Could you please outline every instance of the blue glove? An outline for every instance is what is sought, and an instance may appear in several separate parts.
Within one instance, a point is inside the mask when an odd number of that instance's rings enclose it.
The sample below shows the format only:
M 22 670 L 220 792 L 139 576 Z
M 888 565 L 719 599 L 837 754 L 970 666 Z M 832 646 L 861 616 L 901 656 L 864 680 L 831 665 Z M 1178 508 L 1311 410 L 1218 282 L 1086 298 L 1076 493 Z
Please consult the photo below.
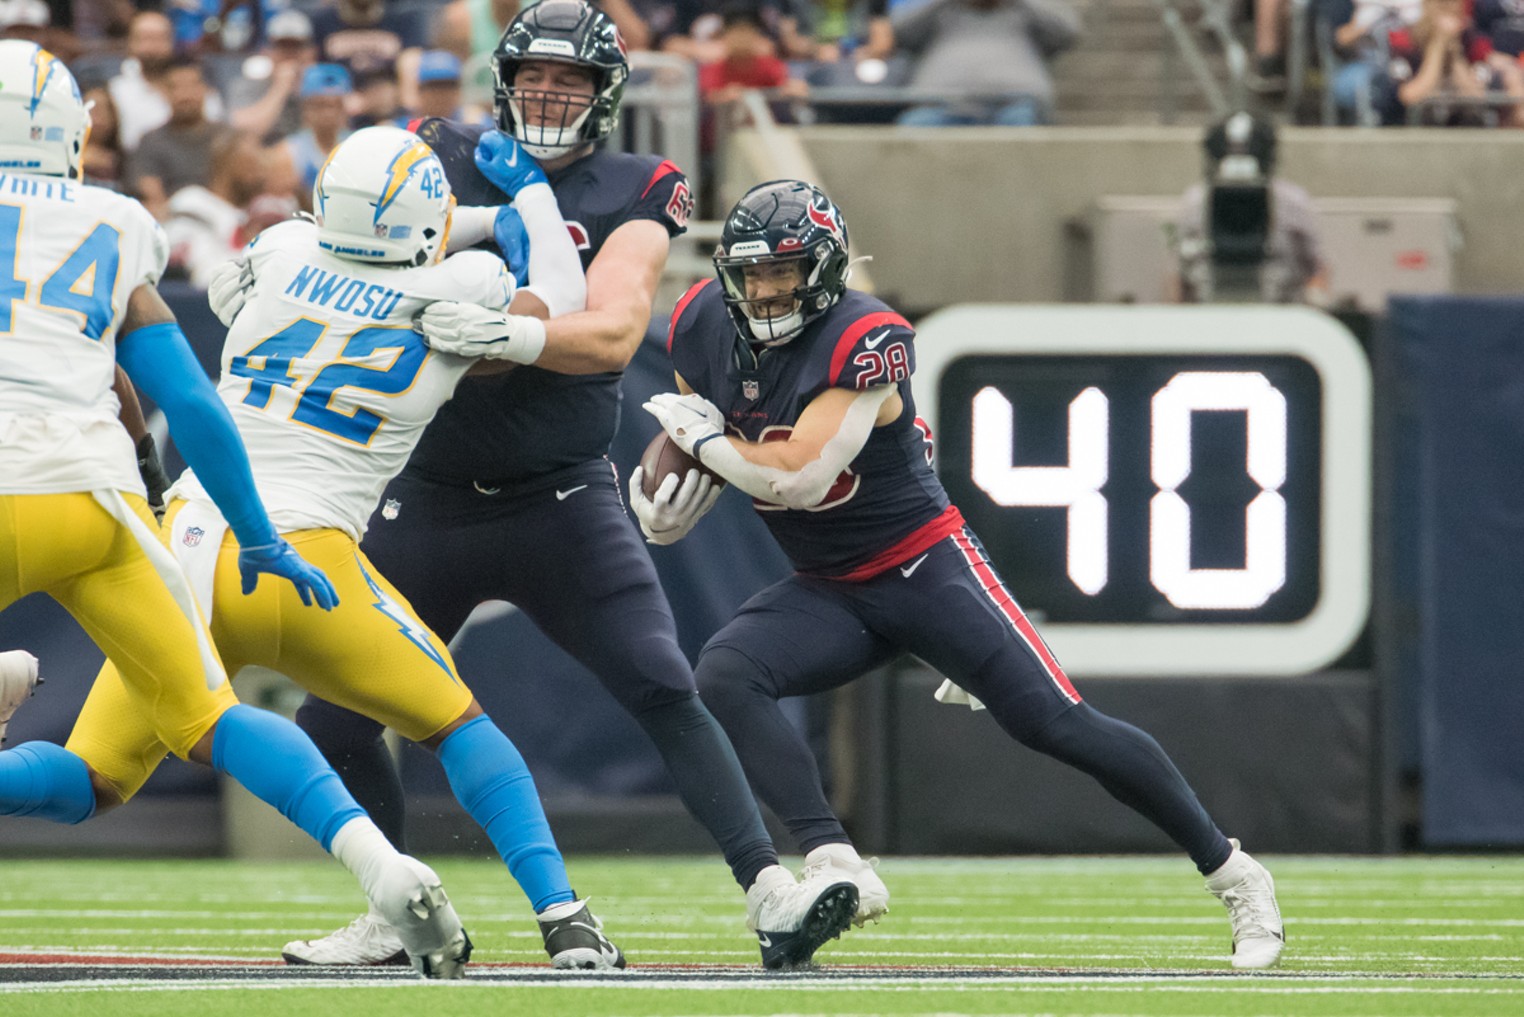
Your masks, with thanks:
M 504 260 L 519 286 L 527 285 L 529 276 L 529 260 L 530 240 L 519 212 L 511 206 L 501 206 L 494 223 L 494 239 Z
M 475 154 L 475 165 L 487 180 L 511 197 L 527 186 L 538 183 L 548 184 L 548 179 L 539 165 L 520 145 L 516 139 L 499 131 L 489 130 L 481 136 Z
M 278 537 L 275 543 L 262 545 L 241 547 L 238 560 L 243 594 L 248 595 L 254 591 L 260 574 L 269 574 L 289 580 L 296 588 L 304 604 L 310 606 L 315 598 L 321 609 L 330 610 L 339 603 L 334 586 L 323 572 L 303 559 L 287 541 Z

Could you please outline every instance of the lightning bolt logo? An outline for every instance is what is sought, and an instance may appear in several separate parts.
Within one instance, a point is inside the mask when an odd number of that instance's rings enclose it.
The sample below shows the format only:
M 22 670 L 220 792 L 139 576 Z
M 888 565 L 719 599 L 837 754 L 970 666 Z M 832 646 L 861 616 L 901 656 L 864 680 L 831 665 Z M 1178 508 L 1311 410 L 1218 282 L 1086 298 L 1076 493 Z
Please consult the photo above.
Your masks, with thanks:
M 357 556 L 356 561 L 366 582 L 377 599 L 372 606 L 398 624 L 398 631 L 417 647 L 455 681 L 460 681 L 451 669 L 447 660 L 434 646 L 430 639 L 430 631 L 379 585 Z
M 49 52 L 39 47 L 35 52 L 32 59 L 33 78 L 32 93 L 29 112 L 34 117 L 47 85 L 52 76 L 57 65 L 57 58 Z
M 381 195 L 375 204 L 376 212 L 372 223 L 379 224 L 380 218 L 400 194 L 413 172 L 423 162 L 434 157 L 432 149 L 420 140 L 397 154 L 387 169 L 388 179 Z

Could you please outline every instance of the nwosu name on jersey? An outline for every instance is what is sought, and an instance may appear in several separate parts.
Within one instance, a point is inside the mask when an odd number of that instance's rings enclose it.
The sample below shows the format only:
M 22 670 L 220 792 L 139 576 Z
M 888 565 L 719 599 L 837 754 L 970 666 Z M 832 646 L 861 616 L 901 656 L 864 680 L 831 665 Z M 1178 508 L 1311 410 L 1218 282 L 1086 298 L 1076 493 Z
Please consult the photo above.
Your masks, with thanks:
M 668 344 L 675 371 L 697 392 L 713 402 L 724 414 L 729 432 L 751 441 L 786 440 L 806 407 L 827 388 L 861 389 L 894 383 L 905 408 L 894 422 L 872 430 L 867 443 L 817 506 L 803 511 L 756 503 L 770 530 L 798 572 L 832 578 L 863 579 L 889 568 L 949 533 L 957 516 L 931 466 L 930 429 L 916 416 L 910 382 L 914 367 L 913 330 L 905 319 L 871 296 L 849 289 L 838 303 L 790 342 L 767 350 L 739 340 L 714 279 L 708 279 L 688 291 L 675 310 Z
M 618 424 L 621 374 L 563 375 L 531 367 L 520 367 L 504 375 L 470 379 L 457 388 L 455 398 L 443 408 L 425 434 L 407 468 L 431 479 L 453 482 L 515 483 L 604 456 Z M 674 164 L 657 157 L 599 150 L 547 176 L 587 268 L 610 235 L 624 223 L 645 219 L 657 221 L 674 237 L 684 232 L 693 201 L 685 174 Z M 507 204 L 510 199 L 482 176 L 474 161 L 474 151 L 484 128 L 434 118 L 415 125 L 416 132 L 437 152 L 458 204 L 488 206 Z

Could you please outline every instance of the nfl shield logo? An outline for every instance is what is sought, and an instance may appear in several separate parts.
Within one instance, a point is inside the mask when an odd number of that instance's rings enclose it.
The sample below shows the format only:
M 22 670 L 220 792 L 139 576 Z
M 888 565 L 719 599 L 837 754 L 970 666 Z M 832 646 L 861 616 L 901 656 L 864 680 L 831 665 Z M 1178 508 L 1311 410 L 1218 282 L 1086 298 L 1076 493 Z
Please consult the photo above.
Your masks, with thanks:
M 187 528 L 182 540 L 183 544 L 188 547 L 198 546 L 205 534 L 204 528 L 192 526 Z
M 398 517 L 400 510 L 400 501 L 396 499 L 387 499 L 383 506 L 381 514 L 383 518 L 389 521 L 394 520 Z
M 755 400 L 759 398 L 760 392 L 759 382 L 756 380 L 744 380 L 742 384 L 743 397 L 749 400 Z

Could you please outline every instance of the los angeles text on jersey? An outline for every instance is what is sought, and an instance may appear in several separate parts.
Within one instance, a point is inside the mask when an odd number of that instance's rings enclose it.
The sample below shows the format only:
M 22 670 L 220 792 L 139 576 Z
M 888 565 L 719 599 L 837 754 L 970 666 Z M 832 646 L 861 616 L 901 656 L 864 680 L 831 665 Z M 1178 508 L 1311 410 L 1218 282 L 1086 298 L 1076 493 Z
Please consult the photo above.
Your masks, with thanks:
M 401 291 L 322 269 L 306 264 L 297 273 L 285 290 L 285 294 L 319 307 L 330 308 L 338 312 L 379 321 L 386 320 L 396 309 L 403 296 Z

